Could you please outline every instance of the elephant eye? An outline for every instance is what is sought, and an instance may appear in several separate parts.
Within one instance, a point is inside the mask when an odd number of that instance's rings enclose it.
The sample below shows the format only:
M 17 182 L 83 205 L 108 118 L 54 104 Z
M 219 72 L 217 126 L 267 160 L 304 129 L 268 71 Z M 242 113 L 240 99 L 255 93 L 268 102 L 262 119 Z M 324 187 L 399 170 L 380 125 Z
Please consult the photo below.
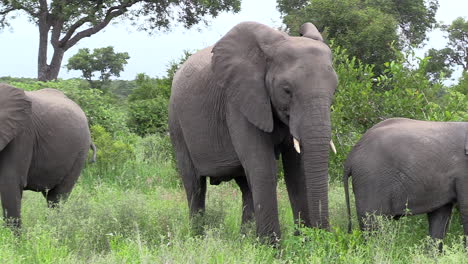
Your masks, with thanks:
M 282 90 L 289 96 L 291 96 L 291 90 L 289 85 L 287 84 L 283 84 L 282 86 Z

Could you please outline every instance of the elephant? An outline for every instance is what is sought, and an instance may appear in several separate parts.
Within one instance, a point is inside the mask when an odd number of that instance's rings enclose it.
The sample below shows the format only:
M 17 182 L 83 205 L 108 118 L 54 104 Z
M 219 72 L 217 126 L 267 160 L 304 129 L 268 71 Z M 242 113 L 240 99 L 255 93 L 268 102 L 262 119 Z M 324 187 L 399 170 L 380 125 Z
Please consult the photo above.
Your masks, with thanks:
M 66 199 L 74 186 L 84 165 L 90 147 L 96 150 L 91 141 L 87 118 L 81 108 L 61 92 L 50 88 L 29 92 L 4 84 L 0 84 L 0 192 L 3 211 L 3 215 L 8 225 L 16 230 L 21 226 L 20 216 L 22 192 L 28 190 L 42 192 L 50 207 L 56 206 L 59 201 Z
M 351 216 L 348 186 L 348 177 L 352 174 L 352 183 L 359 223 L 361 230 L 371 230 L 375 228 L 372 215 L 383 215 L 397 219 L 404 215 L 410 214 L 414 215 L 427 213 L 429 224 L 429 235 L 435 240 L 440 240 L 444 238 L 454 204 L 458 204 L 465 236 L 468 235 L 468 122 L 448 122 L 422 121 L 403 118 L 392 118 L 379 123 L 367 131 L 349 153 L 345 163 L 343 176 L 349 223 L 348 229 L 351 230 Z M 371 214 L 371 217 L 365 220 L 366 214 Z
M 277 186 L 277 160 L 281 153 L 286 185 L 296 223 L 311 227 L 328 229 L 328 160 L 331 141 L 330 108 L 338 80 L 332 65 L 332 53 L 313 23 L 307 23 L 301 26 L 301 36 L 295 37 L 256 22 L 242 22 L 234 27 L 214 45 L 203 49 L 190 56 L 175 74 L 169 105 L 169 129 L 179 172 L 186 192 L 191 219 L 205 210 L 206 178 L 210 177 L 210 184 L 216 184 L 234 179 L 241 189 L 243 204 L 242 224 L 255 218 L 257 235 L 264 241 L 273 242 L 280 238 L 276 190 Z

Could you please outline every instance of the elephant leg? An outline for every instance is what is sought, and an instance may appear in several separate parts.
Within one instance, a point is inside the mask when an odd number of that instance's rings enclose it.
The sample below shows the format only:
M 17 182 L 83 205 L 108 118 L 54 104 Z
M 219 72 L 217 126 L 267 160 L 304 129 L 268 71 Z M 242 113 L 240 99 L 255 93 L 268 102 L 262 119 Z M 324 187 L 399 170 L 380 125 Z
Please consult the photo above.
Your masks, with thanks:
M 21 204 L 22 194 L 23 190 L 19 184 L 14 184 L 13 186 L 5 184 L 1 184 L 0 190 L 0 194 L 2 203 L 3 213 L 6 225 L 14 229 L 15 231 L 21 227 Z
M 282 158 L 284 173 L 284 177 L 293 213 L 294 221 L 297 227 L 303 225 L 311 227 L 309 219 L 307 218 L 308 214 L 306 200 L 306 194 L 305 179 L 301 167 L 300 155 L 296 151 L 293 146 L 293 141 L 292 137 L 288 137 L 283 143 L 281 147 Z M 297 230 L 295 233 L 300 234 Z
M 465 246 L 468 246 L 467 242 L 468 232 L 468 177 L 461 177 L 457 179 L 456 180 L 455 184 L 456 188 L 456 195 L 460 213 L 461 217 L 461 220 L 464 232 L 464 240 Z
M 206 177 L 198 175 L 185 143 L 182 131 L 178 125 L 174 125 L 170 123 L 171 138 L 175 153 L 177 166 L 179 173 L 181 177 L 186 194 L 189 210 L 190 218 L 193 223 L 196 219 L 201 220 L 201 216 L 204 214 L 205 208 L 206 182 Z M 198 229 L 204 224 L 200 223 L 194 223 L 195 229 Z M 199 230 L 195 232 L 198 233 Z
M 276 189 L 277 185 L 277 172 L 276 161 L 273 142 L 271 135 L 260 130 L 252 124 L 236 109 L 230 107 L 227 120 L 229 131 L 233 145 L 250 184 L 253 198 L 257 234 L 261 239 L 265 239 L 270 243 L 276 243 L 280 236 L 280 230 L 278 214 Z
M 254 218 L 254 213 L 253 196 L 246 177 L 242 176 L 243 177 L 236 177 L 234 178 L 242 193 L 242 218 L 241 231 L 243 234 L 246 230 L 245 229 L 248 223 L 252 221 Z
M 183 160 L 179 156 L 177 159 L 179 170 L 180 176 L 181 174 L 183 184 L 186 194 L 189 209 L 190 219 L 192 223 L 193 232 L 198 235 L 202 233 L 202 229 L 204 224 L 203 221 L 204 221 L 203 216 L 205 211 L 206 185 L 206 177 L 201 176 L 201 177 L 196 174 L 195 169 L 187 154 Z
M 375 212 L 374 213 L 360 212 L 358 211 L 357 215 L 360 228 L 360 230 L 364 231 L 371 232 L 371 233 L 377 230 L 378 230 L 378 225 L 377 216 Z
M 443 206 L 429 213 L 428 212 L 429 230 L 429 234 L 433 240 L 441 240 L 444 238 L 447 231 L 452 211 L 453 204 L 450 203 Z M 438 241 L 439 250 L 442 250 L 442 242 Z
M 69 173 L 65 176 L 63 181 L 52 189 L 47 191 L 43 193 L 47 201 L 49 208 L 54 208 L 58 206 L 60 202 L 63 202 L 67 200 L 84 166 L 86 157 L 81 153 L 76 160 Z
M 14 140 L 0 152 L 0 196 L 2 204 L 3 214 L 6 224 L 11 227 L 16 231 L 21 227 L 21 203 L 22 195 L 29 169 L 29 165 L 31 161 L 32 153 L 29 149 L 31 148 L 32 144 L 30 140 L 26 138 L 19 140 Z

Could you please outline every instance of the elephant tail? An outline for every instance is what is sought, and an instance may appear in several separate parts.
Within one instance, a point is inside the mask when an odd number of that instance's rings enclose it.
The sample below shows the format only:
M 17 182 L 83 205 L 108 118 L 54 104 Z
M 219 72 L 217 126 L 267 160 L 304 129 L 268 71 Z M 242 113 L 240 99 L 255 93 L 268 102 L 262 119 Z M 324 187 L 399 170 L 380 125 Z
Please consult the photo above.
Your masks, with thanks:
M 344 187 L 346 203 L 347 207 L 348 223 L 348 233 L 351 233 L 352 227 L 351 210 L 350 205 L 349 190 L 349 186 L 348 181 L 349 183 L 349 177 L 351 174 L 351 168 L 350 164 L 346 164 L 345 162 L 345 166 L 343 178 Z
M 91 160 L 90 163 L 95 163 L 96 161 L 97 149 L 94 143 L 92 142 L 91 141 L 90 147 L 93 151 L 93 155 Z

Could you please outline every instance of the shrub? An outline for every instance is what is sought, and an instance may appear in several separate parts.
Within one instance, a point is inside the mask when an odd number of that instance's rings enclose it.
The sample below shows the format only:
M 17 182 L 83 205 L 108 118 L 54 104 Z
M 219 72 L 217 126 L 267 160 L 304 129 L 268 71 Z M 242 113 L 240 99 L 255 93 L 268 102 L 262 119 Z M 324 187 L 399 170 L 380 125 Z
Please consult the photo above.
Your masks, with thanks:
M 152 99 L 140 100 L 129 103 L 129 126 L 132 131 L 142 136 L 154 133 L 167 133 L 168 129 L 168 102 L 165 98 L 157 97 Z
M 164 78 L 160 79 L 153 79 L 143 74 L 138 74 L 136 81 L 137 88 L 133 90 L 129 97 L 129 120 L 128 125 L 132 131 L 142 136 L 154 133 L 165 133 L 169 130 L 167 129 L 168 113 L 168 104 L 170 93 L 170 84 Z
M 111 134 L 106 131 L 104 127 L 98 125 L 94 125 L 90 127 L 93 141 L 96 146 L 97 150 L 97 166 L 104 169 L 118 167 L 124 165 L 126 162 L 135 160 L 135 152 L 134 148 L 131 143 L 125 142 L 119 139 L 113 138 Z
M 138 159 L 144 162 L 152 163 L 167 161 L 174 161 L 174 157 L 172 145 L 169 138 L 168 134 L 153 134 L 145 137 L 140 140 L 137 146 L 137 152 L 139 155 Z

